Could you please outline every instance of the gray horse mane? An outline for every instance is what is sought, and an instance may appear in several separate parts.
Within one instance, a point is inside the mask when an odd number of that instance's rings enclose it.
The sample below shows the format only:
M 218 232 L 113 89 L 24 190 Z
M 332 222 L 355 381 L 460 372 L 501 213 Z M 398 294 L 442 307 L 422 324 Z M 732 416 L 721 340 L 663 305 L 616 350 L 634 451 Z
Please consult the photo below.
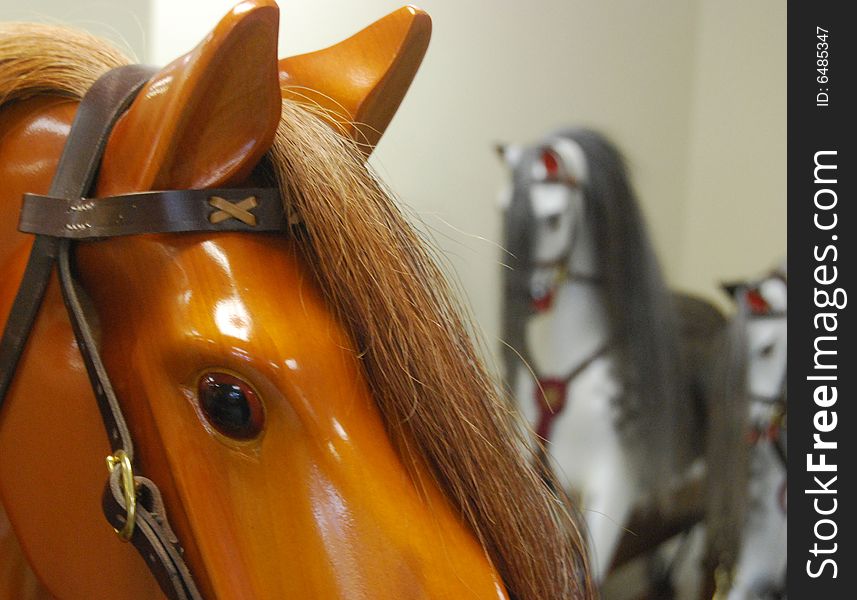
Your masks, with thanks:
M 745 437 L 749 426 L 749 397 L 747 377 L 747 324 L 750 312 L 740 292 L 736 298 L 737 309 L 727 329 L 715 345 L 717 358 L 712 364 L 708 379 L 709 392 L 708 427 L 706 455 L 713 459 L 707 461 L 707 484 L 708 558 L 723 566 L 730 567 L 737 561 L 746 510 L 749 475 L 749 446 Z
M 728 328 L 717 345 L 717 360 L 713 361 L 708 375 L 709 419 L 706 454 L 713 458 L 707 462 L 707 480 L 708 558 L 716 564 L 732 569 L 737 561 L 748 504 L 751 448 L 746 439 L 750 426 L 749 420 L 751 401 L 748 378 L 748 325 L 752 316 L 745 293 L 768 278 L 778 278 L 787 281 L 784 263 L 766 277 L 750 282 L 735 284 L 733 294 L 737 308 Z M 786 391 L 782 390 L 784 401 Z
M 538 147 L 527 147 L 512 174 L 512 195 L 510 203 L 504 214 L 503 227 L 503 242 L 506 252 L 504 258 L 502 305 L 503 359 L 507 383 L 514 393 L 517 368 L 522 359 L 529 365 L 531 361 L 526 343 L 526 322 L 533 313 L 529 298 L 528 278 L 531 267 L 529 260 L 532 241 L 532 222 L 534 217 L 528 191 L 531 184 L 531 166 L 537 158 L 539 151 Z

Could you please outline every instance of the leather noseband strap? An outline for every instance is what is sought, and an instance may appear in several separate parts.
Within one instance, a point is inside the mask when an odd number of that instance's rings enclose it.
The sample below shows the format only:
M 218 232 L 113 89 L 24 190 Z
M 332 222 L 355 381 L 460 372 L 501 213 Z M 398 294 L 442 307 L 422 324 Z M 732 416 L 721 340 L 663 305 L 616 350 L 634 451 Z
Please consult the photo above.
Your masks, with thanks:
M 0 408 L 5 399 L 40 306 L 53 269 L 57 265 L 64 300 L 114 454 L 107 458 L 110 472 L 103 498 L 104 515 L 122 537 L 133 543 L 170 600 L 196 600 L 202 597 L 183 558 L 180 544 L 167 521 L 161 496 L 154 482 L 133 472 L 134 451 L 132 437 L 106 371 L 82 298 L 85 294 L 73 273 L 73 241 L 149 233 L 234 231 L 281 232 L 288 227 L 278 189 L 173 190 L 139 193 L 94 200 L 87 198 L 112 127 L 155 71 L 136 65 L 110 70 L 93 85 L 80 104 L 48 195 L 25 195 L 19 230 L 37 234 L 27 266 L 0 343 Z

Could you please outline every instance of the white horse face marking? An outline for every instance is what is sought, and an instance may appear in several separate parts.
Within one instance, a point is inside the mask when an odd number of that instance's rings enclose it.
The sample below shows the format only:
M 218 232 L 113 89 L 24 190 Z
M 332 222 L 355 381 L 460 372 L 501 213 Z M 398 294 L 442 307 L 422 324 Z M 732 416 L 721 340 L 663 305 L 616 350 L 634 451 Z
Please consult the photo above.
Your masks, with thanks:
M 551 142 L 530 165 L 532 184 L 529 189 L 529 199 L 533 217 L 531 254 L 529 258 L 534 266 L 530 280 L 530 293 L 537 310 L 545 310 L 550 307 L 553 296 L 566 271 L 577 233 L 584 227 L 585 205 L 583 186 L 588 173 L 585 156 L 577 144 L 565 139 L 558 139 Z
M 763 398 L 776 398 L 782 393 L 786 372 L 787 333 L 786 312 L 786 297 L 787 291 L 785 282 L 779 279 L 771 278 L 760 283 L 757 288 L 744 292 L 751 306 L 751 314 L 747 323 L 748 365 L 747 377 L 749 394 L 754 397 Z M 766 403 L 753 402 L 751 410 L 751 419 L 759 420 L 769 419 L 771 415 L 766 414 L 775 407 Z M 764 307 L 768 314 L 754 314 Z M 752 311 L 754 302 L 757 306 Z
M 785 318 L 768 318 L 748 323 L 747 329 L 748 343 L 748 385 L 749 391 L 752 396 L 764 398 L 776 398 L 781 392 L 786 370 L 786 325 Z
M 571 188 L 564 183 L 537 183 L 531 187 L 530 200 L 533 217 L 532 246 L 530 259 L 534 265 L 530 280 L 530 293 L 536 305 L 552 296 L 567 266 L 567 260 L 573 241 L 573 233 L 583 214 L 583 197 L 579 189 Z
M 741 288 L 738 300 L 745 303 L 749 311 L 746 323 L 747 363 L 747 385 L 750 396 L 749 411 L 750 423 L 761 436 L 751 449 L 747 520 L 742 536 L 739 562 L 737 566 L 734 585 L 728 597 L 731 600 L 762 596 L 765 589 L 783 589 L 786 563 L 786 471 L 777 447 L 781 441 L 771 437 L 770 425 L 776 425 L 783 407 L 767 400 L 780 398 L 785 388 L 786 364 L 786 332 L 787 284 L 780 277 L 770 277 L 753 286 Z M 785 435 L 783 430 L 773 435 Z

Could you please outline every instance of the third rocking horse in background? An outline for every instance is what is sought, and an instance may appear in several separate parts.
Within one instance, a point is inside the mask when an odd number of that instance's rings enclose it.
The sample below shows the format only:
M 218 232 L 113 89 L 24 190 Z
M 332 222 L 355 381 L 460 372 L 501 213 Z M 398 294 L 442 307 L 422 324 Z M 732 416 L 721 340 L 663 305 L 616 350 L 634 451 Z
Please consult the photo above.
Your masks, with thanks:
M 621 157 L 617 149 L 601 135 L 588 129 L 563 130 L 530 147 L 508 145 L 498 148 L 512 174 L 512 188 L 503 196 L 506 258 L 504 308 L 505 367 L 509 384 L 524 414 L 546 446 L 547 460 L 568 492 L 579 497 L 588 528 L 596 578 L 602 581 L 613 563 L 636 506 L 647 505 L 651 513 L 673 515 L 677 527 L 650 536 L 641 530 L 635 544 L 653 546 L 702 518 L 701 493 L 689 499 L 677 495 L 692 479 L 690 467 L 702 453 L 705 406 L 701 374 L 711 340 L 723 326 L 723 318 L 713 306 L 691 297 L 671 295 L 666 287 Z
M 708 466 L 712 479 L 726 485 L 711 486 L 707 498 L 711 535 L 707 545 L 707 558 L 717 577 L 708 584 L 717 589 L 718 597 L 730 600 L 773 600 L 785 597 L 786 556 L 786 419 L 787 281 L 785 269 L 778 269 L 760 279 L 725 285 L 724 289 L 735 305 L 735 313 L 719 344 L 718 358 L 712 371 L 710 387 L 719 409 L 711 412 L 711 419 L 732 421 L 735 425 L 717 424 L 715 429 L 732 434 L 708 438 L 709 454 L 723 459 Z

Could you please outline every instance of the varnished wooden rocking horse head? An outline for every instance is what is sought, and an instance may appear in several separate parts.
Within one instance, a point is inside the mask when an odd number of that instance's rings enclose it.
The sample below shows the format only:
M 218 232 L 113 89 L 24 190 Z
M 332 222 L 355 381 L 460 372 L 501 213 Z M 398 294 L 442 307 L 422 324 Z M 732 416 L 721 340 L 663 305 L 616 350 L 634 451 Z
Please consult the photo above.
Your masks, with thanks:
M 110 132 L 90 196 L 95 198 L 156 190 L 269 187 L 285 207 L 282 234 L 229 231 L 132 235 L 78 243 L 74 251 L 76 276 L 96 344 L 136 446 L 133 471 L 154 481 L 196 587 L 204 598 L 563 598 L 588 596 L 585 561 L 573 522 L 519 453 L 516 429 L 482 366 L 431 255 L 364 164 L 395 111 L 426 49 L 431 25 L 425 13 L 404 7 L 334 48 L 276 62 L 278 9 L 271 1 L 253 0 L 237 5 L 196 49 L 144 80 L 141 91 Z M 160 598 L 162 593 L 142 557 L 105 522 L 100 505 L 113 433 L 105 430 L 55 277 L 50 282 L 0 414 L 0 497 L 9 519 L 0 512 L 0 597 Z M 16 25 L 0 30 L 0 324 L 7 322 L 34 238 L 16 230 L 22 193 L 47 194 L 82 96 L 104 72 L 128 62 L 100 40 L 57 27 Z M 253 225 L 254 202 L 235 198 L 210 207 L 210 218 Z M 106 201 L 71 203 L 71 212 Z M 28 563 L 40 582 L 26 576 Z

